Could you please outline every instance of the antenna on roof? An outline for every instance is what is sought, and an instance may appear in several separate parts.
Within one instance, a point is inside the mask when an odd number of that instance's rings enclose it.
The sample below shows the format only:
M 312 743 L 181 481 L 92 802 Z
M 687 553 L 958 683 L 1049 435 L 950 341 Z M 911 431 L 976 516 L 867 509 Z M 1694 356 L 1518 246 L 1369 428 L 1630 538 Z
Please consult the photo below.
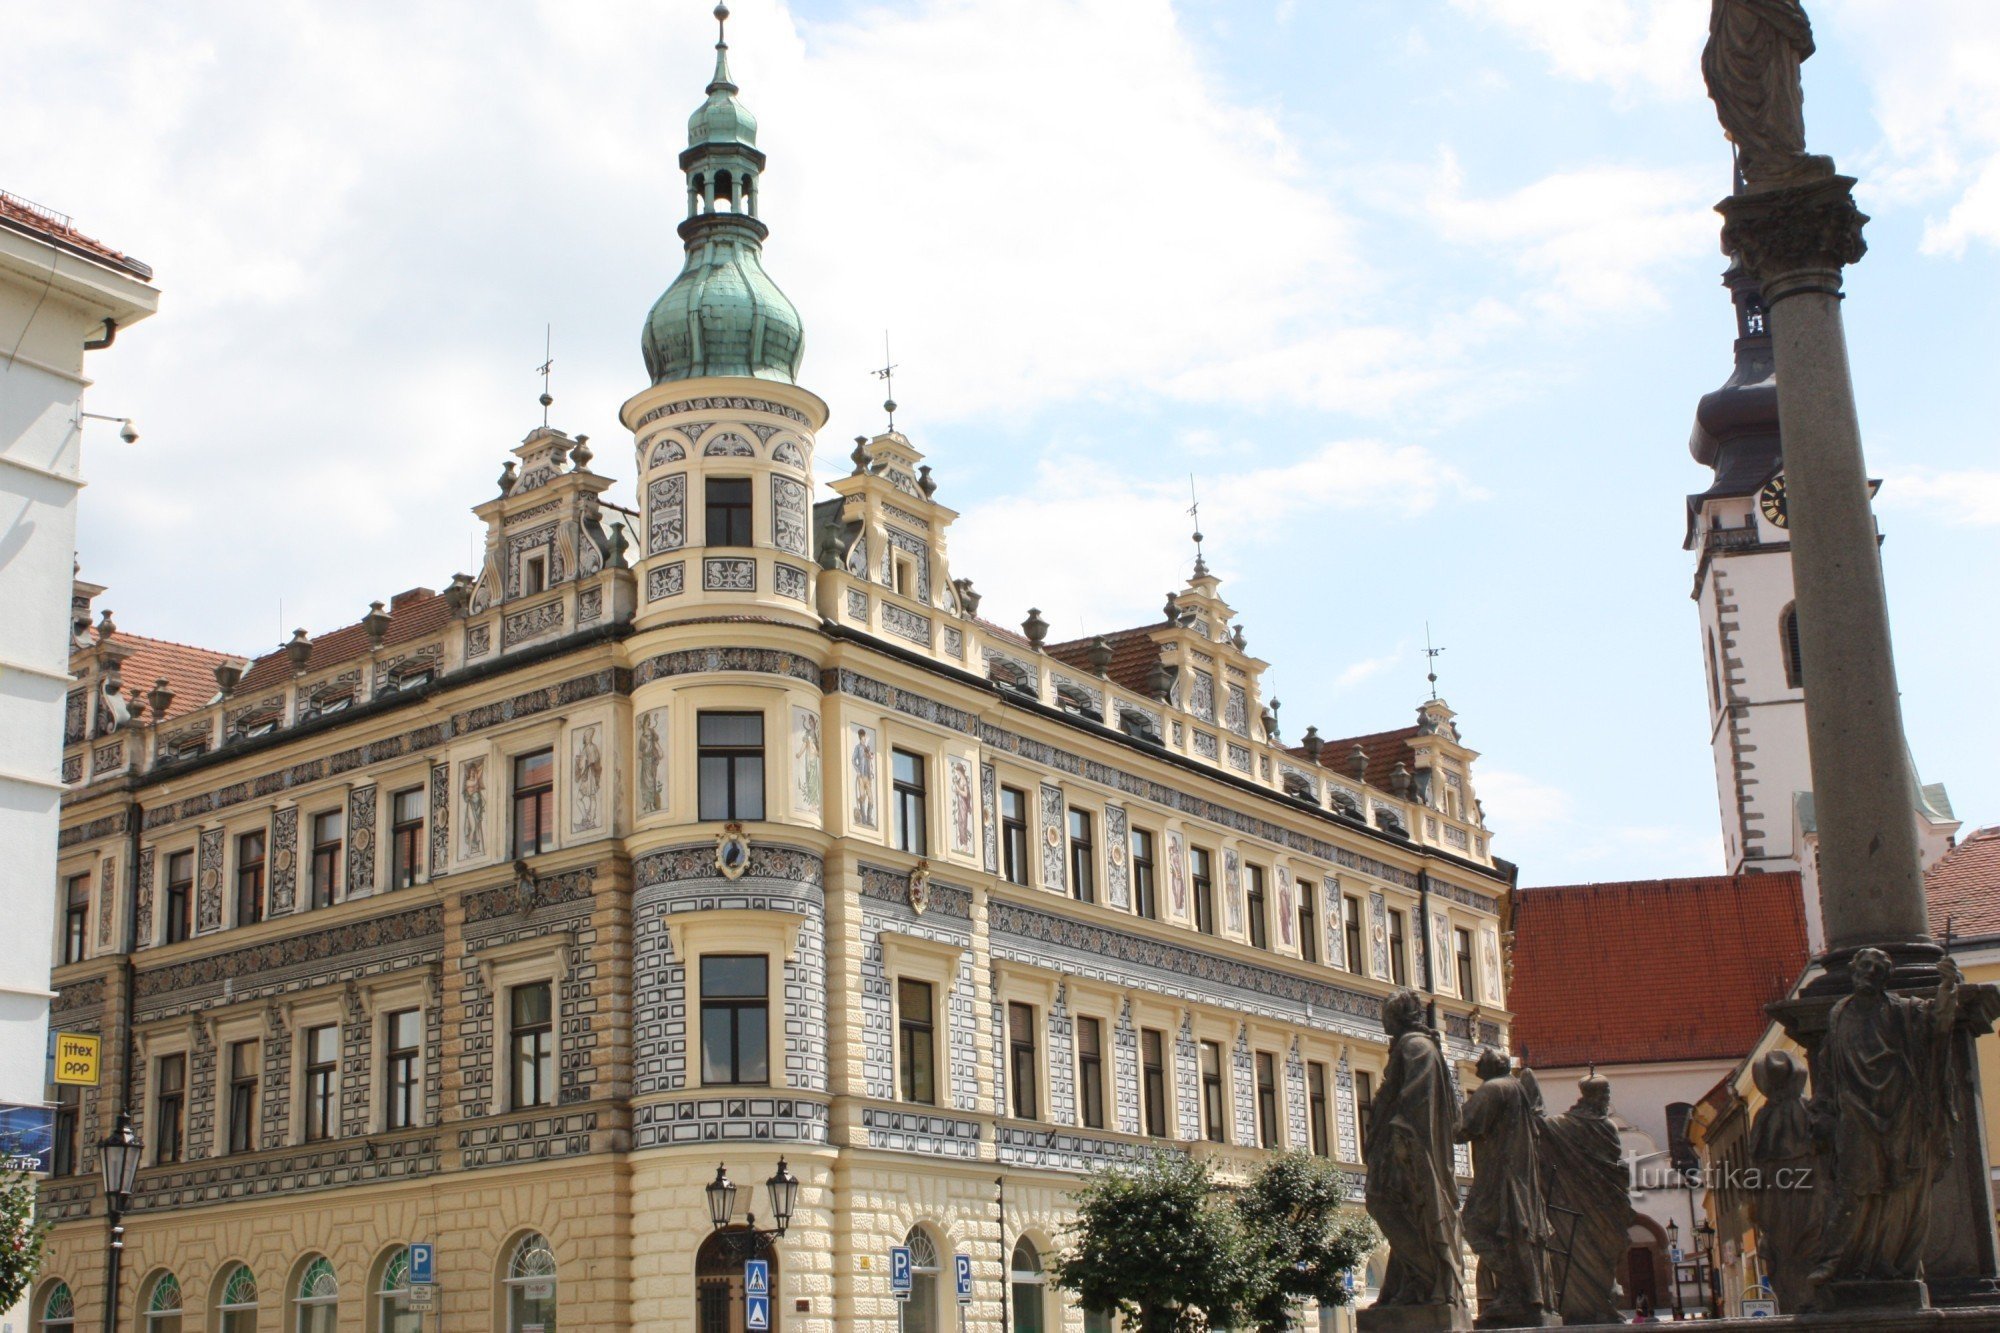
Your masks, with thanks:
M 1196 547 L 1197 554 L 1193 575 L 1198 578 L 1208 574 L 1202 547 L 1204 536 L 1200 530 L 1198 493 L 1196 489 L 1195 477 L 1191 472 L 1190 477 L 1191 504 L 1187 512 L 1195 524 L 1192 538 Z
M 1445 647 L 1432 645 L 1430 625 L 1426 621 L 1426 647 L 1424 651 L 1429 663 L 1427 678 L 1430 688 L 1430 699 L 1435 702 L 1439 697 L 1437 689 L 1436 659 L 1445 651 Z
M 885 383 L 885 399 L 883 406 L 888 419 L 888 430 L 894 432 L 894 413 L 898 405 L 893 396 L 893 372 L 897 367 L 891 360 L 889 335 L 886 329 L 884 335 L 884 366 L 870 373 Z
M 544 379 L 543 390 L 538 400 L 543 410 L 542 426 L 547 429 L 549 422 L 549 409 L 554 401 L 549 391 L 553 361 L 552 354 L 552 325 L 545 324 L 545 359 L 534 371 Z

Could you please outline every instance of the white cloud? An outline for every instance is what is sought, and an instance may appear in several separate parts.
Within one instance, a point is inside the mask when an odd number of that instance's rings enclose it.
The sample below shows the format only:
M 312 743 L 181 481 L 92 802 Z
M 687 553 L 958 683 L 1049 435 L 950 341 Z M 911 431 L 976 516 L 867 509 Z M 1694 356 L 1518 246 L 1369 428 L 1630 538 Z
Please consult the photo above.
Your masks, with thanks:
M 1523 886 L 1531 887 L 1582 882 L 1719 873 L 1723 862 L 1721 833 L 1711 825 L 1633 824 L 1617 821 L 1617 811 L 1604 808 L 1600 792 L 1577 793 L 1527 774 L 1479 765 L 1473 774 L 1497 853 L 1524 866 Z
M 1915 469 L 1894 474 L 1885 480 L 1880 501 L 1884 507 L 1916 510 L 1955 526 L 1980 527 L 2000 526 L 2000 471 L 1985 469 L 1948 470 Z
M 1456 9 L 1508 30 L 1545 57 L 1559 75 L 1609 87 L 1622 95 L 1641 93 L 1681 97 L 1701 93 L 1697 57 L 1706 36 L 1707 0 L 1452 0 Z
M 1395 649 L 1381 655 L 1360 660 L 1349 665 L 1334 678 L 1330 688 L 1335 693 L 1349 690 L 1408 660 L 1404 644 L 1399 643 Z
M 1714 248 L 1716 231 L 1712 184 L 1693 172 L 1628 166 L 1590 167 L 1555 173 L 1510 192 L 1480 199 L 1466 194 L 1463 169 L 1449 150 L 1442 157 L 1424 203 L 1431 219 L 1446 239 L 1495 252 L 1532 283 L 1532 300 L 1547 314 L 1658 305 L 1664 301 L 1656 281 L 1662 270 Z
M 949 534 L 954 574 L 974 577 L 986 599 L 981 611 L 1000 623 L 1014 623 L 1033 602 L 1052 624 L 1052 638 L 1063 639 L 1154 619 L 1168 582 L 1185 576 L 1193 560 L 1184 481 L 1144 481 L 1073 455 L 1039 462 L 1030 490 L 970 506 Z M 1230 550 L 1233 560 L 1297 537 L 1301 524 L 1313 514 L 1357 511 L 1406 516 L 1424 514 L 1449 499 L 1477 499 L 1482 494 L 1463 475 L 1422 447 L 1357 440 L 1330 443 L 1295 461 L 1262 468 L 1236 468 L 1201 476 L 1202 525 L 1211 550 Z M 1234 457 L 1267 455 L 1273 444 L 1242 439 Z
M 1498 834 L 1511 830 L 1519 831 L 1565 822 L 1573 816 L 1574 800 L 1567 791 L 1528 775 L 1481 765 L 1476 774 L 1477 788 L 1488 819 Z

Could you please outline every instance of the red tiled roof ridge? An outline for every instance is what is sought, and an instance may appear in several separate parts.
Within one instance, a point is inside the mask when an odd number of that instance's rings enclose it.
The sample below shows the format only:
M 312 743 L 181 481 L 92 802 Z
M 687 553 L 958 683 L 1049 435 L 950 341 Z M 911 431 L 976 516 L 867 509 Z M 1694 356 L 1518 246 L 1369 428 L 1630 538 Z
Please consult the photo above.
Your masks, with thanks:
M 119 627 L 108 641 L 114 650 L 122 643 L 140 643 L 187 650 L 214 656 L 218 661 L 247 661 L 246 655 L 230 653 L 201 645 L 134 633 Z M 102 646 L 105 641 L 98 638 L 91 646 Z
M 405 643 L 438 631 L 449 619 L 449 600 L 441 593 L 430 590 L 429 595 L 413 595 L 392 612 L 385 609 L 390 621 L 383 635 L 384 647 Z M 306 674 L 322 671 L 363 656 L 372 649 L 366 634 L 365 617 L 309 638 L 313 650 L 304 670 Z M 291 677 L 294 672 L 284 644 L 253 659 L 238 687 L 240 692 L 261 689 Z M 427 590 L 411 589 L 420 594 Z
M 1521 893 L 1538 895 L 1593 894 L 1624 890 L 1629 891 L 1646 890 L 1691 891 L 1697 888 L 1752 880 L 1796 884 L 1800 883 L 1800 871 L 1756 871 L 1708 876 L 1663 877 L 1648 879 L 1590 882 L 1545 886 L 1522 886 Z
M 4 191 L 0 191 L 0 223 L 5 223 L 126 271 L 145 280 L 150 280 L 154 274 L 151 266 L 77 230 L 67 217 Z

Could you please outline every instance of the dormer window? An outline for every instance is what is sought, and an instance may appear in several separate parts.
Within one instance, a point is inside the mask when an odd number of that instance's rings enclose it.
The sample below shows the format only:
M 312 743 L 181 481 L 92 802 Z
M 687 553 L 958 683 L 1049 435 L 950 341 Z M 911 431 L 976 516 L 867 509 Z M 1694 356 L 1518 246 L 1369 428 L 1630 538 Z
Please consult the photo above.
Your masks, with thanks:
M 343 694 L 338 696 L 327 698 L 318 702 L 317 711 L 322 715 L 340 712 L 348 708 L 353 702 L 353 695 Z
M 545 591 L 547 584 L 546 555 L 528 556 L 524 563 L 522 578 L 522 595 L 531 596 Z
M 270 734 L 278 728 L 278 720 L 275 716 L 264 720 L 247 724 L 242 728 L 242 734 L 248 738 L 260 737 Z

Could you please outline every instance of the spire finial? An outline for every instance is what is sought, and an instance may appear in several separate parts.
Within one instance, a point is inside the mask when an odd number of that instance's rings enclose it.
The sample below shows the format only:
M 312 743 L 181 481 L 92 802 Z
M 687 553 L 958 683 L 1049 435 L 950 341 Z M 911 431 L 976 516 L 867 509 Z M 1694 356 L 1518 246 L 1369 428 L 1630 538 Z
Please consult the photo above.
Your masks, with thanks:
M 1430 626 L 1426 621 L 1426 647 L 1424 651 L 1429 663 L 1427 678 L 1430 688 L 1430 699 L 1435 702 L 1439 697 L 1437 689 L 1436 659 L 1446 648 L 1432 646 Z
M 726 22 L 729 16 L 729 10 L 726 3 L 718 3 L 712 12 L 718 23 L 717 57 L 715 72 L 707 91 L 712 93 L 721 89 L 734 91 L 735 87 L 731 79 L 727 64 Z
M 549 424 L 549 409 L 554 401 L 549 391 L 553 361 L 552 354 L 552 325 L 545 325 L 545 360 L 534 370 L 544 379 L 543 390 L 538 400 L 543 410 L 542 427 L 547 428 Z
M 894 432 L 894 415 L 897 405 L 893 396 L 893 372 L 897 368 L 891 358 L 888 330 L 884 331 L 884 367 L 870 372 L 877 378 L 885 382 L 885 399 L 883 406 L 888 419 L 888 430 Z
M 1192 534 L 1197 553 L 1194 569 L 1194 576 L 1198 578 L 1208 575 L 1208 571 L 1202 549 L 1204 534 L 1200 531 L 1199 516 L 1199 504 L 1194 475 L 1190 473 L 1190 483 L 1191 505 L 1187 512 L 1194 522 L 1195 529 Z

